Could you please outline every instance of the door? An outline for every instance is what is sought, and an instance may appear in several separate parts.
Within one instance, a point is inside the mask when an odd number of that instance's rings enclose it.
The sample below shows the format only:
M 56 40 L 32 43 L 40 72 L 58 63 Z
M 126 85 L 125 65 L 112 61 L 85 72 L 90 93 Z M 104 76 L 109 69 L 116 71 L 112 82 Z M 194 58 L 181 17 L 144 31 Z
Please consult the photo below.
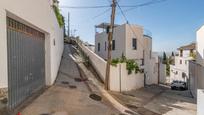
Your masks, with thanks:
M 28 26 L 10 18 L 7 18 L 7 38 L 8 60 L 8 105 L 10 109 L 13 109 L 20 104 L 33 93 L 39 90 L 43 87 L 45 86 L 45 52 L 44 48 L 45 40 L 45 35 L 39 31 L 32 28 Z

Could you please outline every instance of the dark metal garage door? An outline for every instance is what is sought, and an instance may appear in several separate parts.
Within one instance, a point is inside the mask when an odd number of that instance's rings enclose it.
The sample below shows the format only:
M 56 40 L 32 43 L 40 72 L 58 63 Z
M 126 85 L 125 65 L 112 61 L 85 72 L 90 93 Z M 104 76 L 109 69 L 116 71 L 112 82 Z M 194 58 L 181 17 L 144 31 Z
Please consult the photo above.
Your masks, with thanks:
M 44 48 L 45 40 L 45 35 L 42 33 L 26 25 L 14 20 L 10 18 L 7 18 L 7 36 L 8 58 L 8 105 L 10 109 L 13 109 L 20 104 L 28 97 L 33 93 L 45 86 L 45 52 Z

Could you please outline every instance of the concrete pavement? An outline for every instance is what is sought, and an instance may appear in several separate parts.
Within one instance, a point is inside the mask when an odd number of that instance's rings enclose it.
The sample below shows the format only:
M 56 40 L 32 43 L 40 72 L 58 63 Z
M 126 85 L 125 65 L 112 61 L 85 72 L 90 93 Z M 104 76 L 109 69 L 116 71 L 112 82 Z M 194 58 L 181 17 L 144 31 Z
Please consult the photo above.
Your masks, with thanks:
M 83 82 L 79 82 L 76 78 L 81 78 L 80 73 L 77 67 L 77 66 L 71 57 L 73 51 L 71 46 L 69 45 L 65 45 L 65 48 L 62 61 L 61 64 L 58 77 L 54 86 L 51 87 L 40 96 L 24 109 L 21 111 L 22 115 L 97 115 L 119 115 L 120 113 L 113 107 L 107 102 L 107 100 L 102 98 L 102 101 L 96 101 L 92 99 L 88 96 L 92 93 L 89 87 Z
M 155 85 L 154 85 L 143 88 L 140 89 L 127 92 L 119 93 L 115 92 L 111 92 L 112 95 L 119 101 L 128 107 L 142 115 L 196 115 L 196 103 L 195 99 L 191 98 L 190 92 L 189 94 L 188 91 L 174 91 L 168 88 L 163 87 Z

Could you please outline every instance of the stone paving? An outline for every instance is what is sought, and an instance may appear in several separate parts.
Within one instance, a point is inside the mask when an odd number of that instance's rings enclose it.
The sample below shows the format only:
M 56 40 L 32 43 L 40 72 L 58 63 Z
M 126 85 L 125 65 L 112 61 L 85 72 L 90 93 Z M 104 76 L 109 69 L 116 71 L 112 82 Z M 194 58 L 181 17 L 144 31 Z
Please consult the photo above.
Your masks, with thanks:
M 65 45 L 65 48 L 61 65 L 58 77 L 54 86 L 51 87 L 40 96 L 24 109 L 22 111 L 22 115 L 119 115 L 119 112 L 108 103 L 107 103 L 106 99 L 102 99 L 102 101 L 96 101 L 88 97 L 92 93 L 91 91 L 83 81 L 79 82 L 76 78 L 81 78 L 80 73 L 77 67 L 77 66 L 71 57 L 72 57 L 72 52 L 74 51 L 71 45 Z

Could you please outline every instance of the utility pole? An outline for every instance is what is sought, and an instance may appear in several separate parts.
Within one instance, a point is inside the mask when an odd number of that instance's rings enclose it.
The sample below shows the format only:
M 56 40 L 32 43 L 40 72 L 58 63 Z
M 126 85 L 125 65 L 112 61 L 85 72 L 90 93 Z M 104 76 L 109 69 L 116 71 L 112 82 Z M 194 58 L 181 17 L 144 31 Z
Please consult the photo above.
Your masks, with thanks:
M 111 62 L 112 58 L 111 60 L 112 56 L 111 58 L 112 43 L 113 34 L 114 26 L 115 18 L 116 4 L 116 0 L 112 0 L 112 5 L 110 6 L 112 6 L 111 21 L 109 29 L 108 38 L 108 56 L 106 68 L 106 72 L 105 83 L 105 89 L 108 90 L 109 90 L 109 86 L 110 74 L 110 66 Z
M 70 13 L 68 11 L 68 32 L 67 30 L 68 40 L 70 37 Z

